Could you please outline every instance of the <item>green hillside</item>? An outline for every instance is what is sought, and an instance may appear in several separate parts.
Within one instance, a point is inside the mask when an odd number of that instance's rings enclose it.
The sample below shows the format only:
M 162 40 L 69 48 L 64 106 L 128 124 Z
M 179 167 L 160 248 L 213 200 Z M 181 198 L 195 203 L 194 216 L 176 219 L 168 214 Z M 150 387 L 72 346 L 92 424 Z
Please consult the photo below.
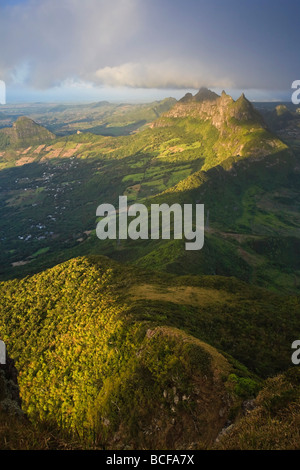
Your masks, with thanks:
M 224 450 L 299 450 L 299 399 L 300 395 L 299 382 L 299 372 L 297 368 L 293 368 L 278 376 L 267 381 L 264 388 L 258 395 L 256 400 L 251 403 L 250 409 L 242 418 L 236 426 L 232 426 L 226 430 L 216 443 L 213 449 Z
M 36 123 L 32 120 L 26 117 L 19 117 L 15 122 L 11 128 L 0 129 L 0 150 L 5 150 L 7 147 L 12 146 L 17 148 L 22 147 L 44 143 L 55 139 L 55 135 L 42 126 Z
M 169 109 L 176 103 L 176 99 L 172 98 L 167 98 L 161 101 L 157 101 L 150 103 L 140 104 L 120 103 L 110 103 L 106 101 L 84 104 L 59 104 L 54 103 L 14 104 L 6 105 L 0 117 L 0 127 L 12 126 L 18 117 L 26 116 L 36 122 L 47 128 L 56 135 L 62 136 L 75 134 L 78 132 L 92 132 L 99 135 L 116 136 L 128 135 L 142 129 L 150 122 L 158 118 L 161 114 Z
M 255 396 L 261 387 L 263 378 L 288 366 L 290 351 L 285 349 L 300 328 L 298 315 L 299 298 L 284 298 L 254 289 L 236 280 L 217 277 L 181 277 L 161 275 L 122 266 L 101 257 L 97 259 L 78 258 L 22 281 L 11 281 L 1 284 L 1 310 L 0 331 L 18 371 L 22 409 L 34 423 L 42 423 L 64 431 L 67 437 L 79 435 L 82 443 L 108 448 L 190 448 L 193 442 L 198 449 L 210 447 L 227 421 L 236 418 L 244 400 Z
M 292 253 L 298 247 L 299 203 L 299 155 L 267 129 L 262 117 L 243 95 L 235 101 L 223 91 L 221 96 L 203 89 L 196 95 L 185 97 L 155 120 L 148 128 L 129 136 L 110 137 L 84 133 L 56 139 L 50 144 L 33 145 L 23 150 L 8 150 L 1 152 L 0 192 L 1 240 L 4 248 L 0 254 L 2 280 L 35 272 L 76 256 L 87 254 L 105 254 L 117 260 L 145 266 L 149 263 L 159 269 L 176 272 L 179 267 L 183 273 L 234 275 L 246 281 L 284 292 L 299 292 L 299 268 Z M 104 201 L 117 205 L 119 195 L 127 195 L 129 203 L 142 202 L 148 205 L 154 202 L 204 203 L 209 224 L 204 249 L 190 257 L 179 243 L 161 241 L 109 243 L 100 242 L 95 235 L 95 214 L 97 206 Z M 286 248 L 289 256 L 277 257 Z
M 291 364 L 291 344 L 299 336 L 300 228 L 300 140 L 282 139 L 271 131 L 261 115 L 243 95 L 235 101 L 224 92 L 220 95 L 202 88 L 195 96 L 188 94 L 177 102 L 171 99 L 155 104 L 119 108 L 104 102 L 82 107 L 83 131 L 74 133 L 80 118 L 80 109 L 72 124 L 69 106 L 53 109 L 53 130 L 55 113 L 66 117 L 66 136 L 57 136 L 28 118 L 19 118 L 12 127 L 0 130 L 0 301 L 0 336 L 6 343 L 10 360 L 16 369 L 0 369 L 0 448 L 195 449 L 226 448 L 272 448 L 274 438 L 277 448 L 289 448 L 285 432 L 298 418 L 299 389 L 296 372 L 287 372 Z M 205 204 L 205 241 L 203 249 L 194 252 L 186 251 L 184 240 L 99 240 L 96 236 L 96 209 L 100 203 L 111 203 L 117 208 L 120 195 L 127 195 L 129 205 L 138 201 L 148 206 L 159 203 Z M 87 126 L 87 112 L 96 112 Z M 286 109 L 276 109 L 277 116 L 286 115 Z M 6 440 L 11 415 L 11 433 Z

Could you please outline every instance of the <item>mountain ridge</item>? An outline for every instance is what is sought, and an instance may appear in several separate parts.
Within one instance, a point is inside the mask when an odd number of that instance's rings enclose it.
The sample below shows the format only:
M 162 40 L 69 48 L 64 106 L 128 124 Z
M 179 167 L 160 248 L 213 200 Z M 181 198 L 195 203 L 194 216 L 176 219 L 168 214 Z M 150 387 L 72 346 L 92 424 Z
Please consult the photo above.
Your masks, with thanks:
M 15 280 L 0 284 L 0 303 L 3 314 L 0 319 L 1 334 L 7 345 L 8 354 L 14 361 L 19 374 L 19 384 L 22 407 L 33 423 L 63 429 L 71 435 L 79 435 L 83 445 L 94 445 L 111 449 L 137 448 L 158 449 L 163 446 L 170 449 L 211 447 L 228 420 L 234 422 L 245 399 L 254 397 L 263 384 L 262 378 L 284 368 L 289 361 L 289 355 L 284 350 L 285 339 L 290 337 L 293 326 L 299 327 L 296 304 L 286 297 L 275 295 L 230 278 L 165 275 L 118 264 L 104 257 L 80 257 L 18 282 Z M 273 336 L 288 314 L 292 325 L 278 338 L 280 354 L 271 348 Z M 277 309 L 270 328 L 265 326 L 271 306 Z M 249 335 L 253 341 L 244 342 Z
M 49 145 L 30 142 L 25 150 L 12 146 L 0 155 L 14 165 L 0 172 L 1 274 L 10 280 L 0 283 L 0 335 L 6 342 L 8 354 L 17 367 L 22 410 L 14 403 L 9 378 L 0 373 L 0 447 L 15 446 L 6 437 L 10 412 L 26 413 L 32 422 L 18 421 L 18 415 L 11 421 L 12 431 L 23 436 L 26 428 L 35 441 L 40 428 L 52 430 L 49 445 L 59 446 L 59 436 L 65 436 L 67 447 L 119 449 L 199 449 L 245 447 L 244 438 L 251 429 L 251 441 L 246 447 L 272 446 L 274 437 L 287 448 L 286 430 L 298 416 L 299 378 L 288 375 L 292 342 L 300 331 L 299 316 L 300 263 L 299 258 L 300 237 L 297 229 L 300 225 L 299 154 L 270 132 L 244 95 L 235 101 L 224 92 L 220 97 L 202 88 L 195 96 L 186 96 L 147 128 L 132 135 L 113 138 L 84 133 L 58 138 Z M 199 252 L 185 252 L 183 240 L 98 240 L 95 233 L 95 210 L 100 202 L 117 203 L 119 195 L 128 195 L 128 202 L 205 204 L 205 245 Z M 294 414 L 289 421 L 284 414 L 288 408 Z M 16 127 L 29 124 L 25 117 Z
M 202 89 L 195 95 L 187 94 L 183 99 L 178 101 L 175 105 L 152 124 L 153 128 L 171 127 L 175 125 L 184 125 L 184 119 L 187 123 L 193 120 L 195 127 L 200 121 L 212 127 L 207 132 L 217 131 L 212 149 L 215 154 L 215 156 L 205 163 L 202 169 L 205 170 L 220 163 L 224 160 L 230 157 L 262 157 L 283 150 L 290 151 L 286 145 L 274 134 L 269 129 L 262 116 L 253 106 L 243 93 L 235 102 L 224 90 L 220 96 L 206 89 Z

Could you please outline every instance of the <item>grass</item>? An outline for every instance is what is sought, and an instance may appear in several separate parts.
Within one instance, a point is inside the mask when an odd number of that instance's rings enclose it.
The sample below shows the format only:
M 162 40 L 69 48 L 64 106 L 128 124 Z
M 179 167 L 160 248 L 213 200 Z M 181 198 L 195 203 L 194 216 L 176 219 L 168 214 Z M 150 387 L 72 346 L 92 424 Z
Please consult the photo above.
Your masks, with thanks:
M 268 380 L 265 386 L 256 399 L 254 410 L 244 416 L 222 437 L 214 448 L 220 450 L 295 450 L 299 449 L 299 439 L 300 435 L 299 430 L 300 409 L 299 398 L 299 375 L 298 370 L 294 368 L 275 378 Z

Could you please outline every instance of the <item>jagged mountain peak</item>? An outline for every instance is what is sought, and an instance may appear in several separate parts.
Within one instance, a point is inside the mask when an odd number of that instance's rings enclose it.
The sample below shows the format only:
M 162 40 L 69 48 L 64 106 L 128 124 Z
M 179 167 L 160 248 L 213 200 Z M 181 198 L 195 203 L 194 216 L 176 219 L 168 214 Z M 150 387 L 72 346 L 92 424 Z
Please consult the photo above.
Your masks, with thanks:
M 237 98 L 236 103 L 244 103 L 250 105 L 252 108 L 252 106 L 251 102 L 247 99 L 244 93 L 242 93 L 238 99 Z
M 193 97 L 192 93 L 188 92 L 190 93 L 187 93 L 178 101 L 182 103 L 193 101 Z
M 201 101 L 214 101 L 219 98 L 219 95 L 218 95 L 214 92 L 208 89 L 209 88 L 202 87 L 196 95 L 194 95 L 194 100 L 198 102 Z
M 246 97 L 244 93 L 235 101 L 224 89 L 220 95 L 206 88 L 202 87 L 195 95 L 188 93 L 175 104 L 174 107 L 162 116 L 162 120 L 158 120 L 157 124 L 160 125 L 164 117 L 195 117 L 206 120 L 211 119 L 213 124 L 218 128 L 233 118 L 243 122 L 248 121 L 252 123 L 254 122 L 262 127 L 266 127 L 262 117 L 252 104 Z
M 152 127 L 158 127 L 187 126 L 188 132 L 198 136 L 197 141 L 205 141 L 208 137 L 214 136 L 214 143 L 212 147 L 213 158 L 207 159 L 203 167 L 204 171 L 229 157 L 235 156 L 239 157 L 262 157 L 286 149 L 285 145 L 275 136 L 269 132 L 266 124 L 261 114 L 255 109 L 253 105 L 246 97 L 244 93 L 235 101 L 230 95 L 223 91 L 220 96 L 208 89 L 201 88 L 196 95 L 187 94 L 157 120 L 153 123 Z
M 262 116 L 254 107 L 252 103 L 247 99 L 243 92 L 240 97 L 234 102 L 233 111 L 233 116 L 237 119 L 241 121 L 248 121 L 255 122 L 265 128 L 266 126 Z
M 228 94 L 227 94 L 224 89 L 220 95 L 206 88 L 202 87 L 194 96 L 190 93 L 188 93 L 180 100 L 174 106 L 166 115 L 176 117 L 193 116 L 202 119 L 211 119 L 213 124 L 218 128 L 222 127 L 227 121 L 227 125 L 232 118 L 244 123 L 255 124 L 266 129 L 266 125 L 261 114 L 255 109 L 253 105 L 246 97 L 243 92 L 236 101 Z
M 179 100 L 179 102 L 184 103 L 196 102 L 213 101 L 217 100 L 219 97 L 219 95 L 205 87 L 201 87 L 198 92 L 194 95 L 193 96 L 191 92 L 187 93 L 184 97 Z

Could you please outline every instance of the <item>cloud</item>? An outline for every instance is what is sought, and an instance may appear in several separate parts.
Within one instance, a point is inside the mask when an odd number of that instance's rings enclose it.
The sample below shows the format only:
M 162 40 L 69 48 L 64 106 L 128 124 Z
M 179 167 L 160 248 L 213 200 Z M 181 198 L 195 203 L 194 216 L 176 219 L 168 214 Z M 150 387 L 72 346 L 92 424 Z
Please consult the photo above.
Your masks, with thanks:
M 28 86 L 39 89 L 45 89 L 58 86 L 67 82 L 92 83 L 103 86 L 141 88 L 198 88 L 202 86 L 232 86 L 232 80 L 220 77 L 206 65 L 180 56 L 176 51 L 176 47 L 169 47 L 168 42 L 173 40 L 169 37 L 162 37 L 165 29 L 157 27 L 158 34 L 148 20 L 146 2 L 138 0 L 70 0 L 28 0 L 20 4 L 0 8 L 0 43 L 6 47 L 1 48 L 0 61 L 0 77 L 8 83 Z
M 27 73 L 24 79 L 28 84 L 41 88 L 57 85 L 63 80 L 75 78 L 84 79 L 92 74 L 101 66 L 113 63 L 123 51 L 127 44 L 139 30 L 138 12 L 138 0 L 84 0 L 36 0 L 28 0 L 26 3 L 0 8 L 0 41 L 1 45 L 0 64 L 0 73 L 2 78 L 9 82 L 13 82 L 16 76 L 20 82 L 22 71 L 26 67 Z
M 221 87 L 233 87 L 233 82 L 229 79 L 224 77 L 214 76 L 210 73 L 208 68 L 200 65 L 191 61 L 185 64 L 181 61 L 176 62 L 169 60 L 164 62 L 152 63 L 127 63 L 113 67 L 107 66 L 96 71 L 93 79 L 100 84 L 110 86 L 122 86 L 136 88 L 149 88 L 190 89 L 188 88 L 196 89 L 202 86 Z
M 299 35 L 296 31 L 291 42 L 286 26 L 282 33 L 277 35 L 287 8 L 278 6 L 272 9 L 274 17 L 270 17 L 268 2 L 264 1 L 264 7 L 257 17 L 258 0 L 246 2 L 215 0 L 189 0 L 185 2 L 166 0 L 28 0 L 16 2 L 0 0 L 0 79 L 5 80 L 7 84 L 39 89 L 64 86 L 66 82 L 116 87 L 147 88 L 194 89 L 204 86 L 219 88 L 283 89 L 298 77 L 296 49 L 292 47 Z

